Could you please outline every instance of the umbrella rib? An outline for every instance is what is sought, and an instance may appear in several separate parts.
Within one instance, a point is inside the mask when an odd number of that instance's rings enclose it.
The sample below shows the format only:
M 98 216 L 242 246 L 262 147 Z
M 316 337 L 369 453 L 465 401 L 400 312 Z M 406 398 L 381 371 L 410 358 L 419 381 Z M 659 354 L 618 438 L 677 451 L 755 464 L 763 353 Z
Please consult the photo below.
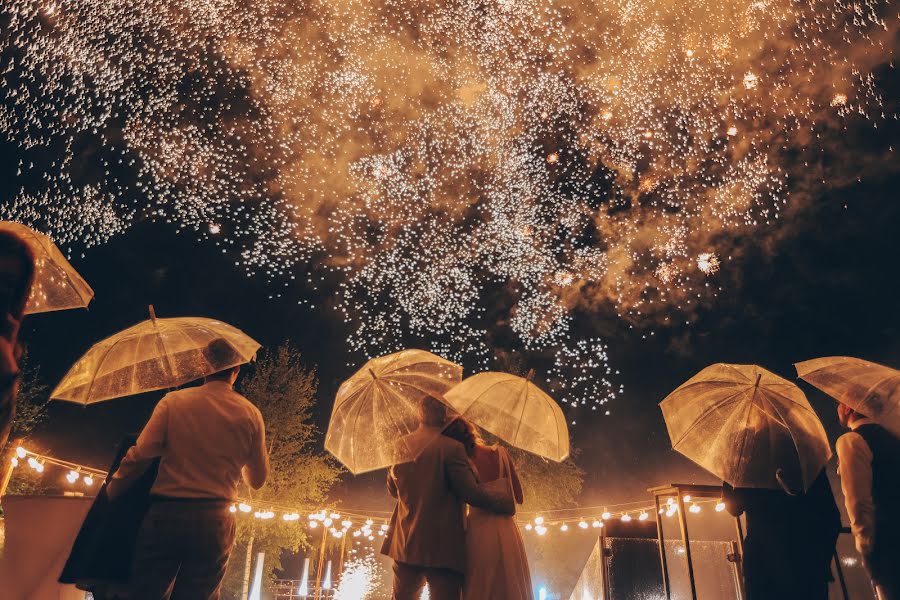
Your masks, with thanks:
M 793 431 L 787 424 L 787 420 L 781 413 L 777 405 L 767 399 L 768 403 L 772 405 L 772 407 L 781 417 L 784 422 L 785 428 L 788 432 L 797 454 L 798 462 L 801 468 L 801 484 L 806 490 L 806 481 L 801 456 L 801 451 Z
M 100 359 L 97 364 L 97 368 L 93 370 L 90 383 L 87 391 L 85 397 L 83 404 L 87 405 L 97 377 L 99 370 L 106 358 L 118 342 L 114 342 L 107 348 Z
M 710 406 L 705 409 L 698 417 L 696 417 L 691 425 L 679 438 L 677 442 L 673 442 L 673 448 L 680 444 L 692 431 L 699 423 L 702 420 L 712 411 L 717 409 L 724 404 L 734 400 L 734 398 L 743 392 L 743 390 L 739 390 L 726 397 L 720 399 Z
M 728 369 L 740 375 L 744 379 L 749 382 L 753 382 L 753 379 L 748 377 L 742 372 L 738 369 L 733 366 L 733 365 L 725 363 L 719 363 Z
M 525 386 L 523 391 L 525 396 L 522 408 L 513 437 L 513 440 L 517 440 L 520 429 L 522 424 L 522 420 L 524 417 L 524 413 L 527 405 L 528 399 L 528 395 L 530 382 L 527 380 L 525 380 Z

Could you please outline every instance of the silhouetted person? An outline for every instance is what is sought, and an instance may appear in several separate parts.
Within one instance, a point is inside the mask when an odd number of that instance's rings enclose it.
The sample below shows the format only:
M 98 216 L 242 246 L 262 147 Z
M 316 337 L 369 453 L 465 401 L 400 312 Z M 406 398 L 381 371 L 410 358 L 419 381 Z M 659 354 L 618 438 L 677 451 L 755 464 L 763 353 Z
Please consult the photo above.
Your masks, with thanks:
M 897 514 L 900 502 L 900 440 L 877 423 L 843 404 L 838 404 L 838 412 L 841 424 L 852 430 L 839 438 L 836 445 L 842 489 L 855 543 L 880 597 L 884 600 L 900 600 L 900 518 Z
M 794 493 L 789 489 L 732 488 L 729 484 L 724 485 L 723 496 L 728 512 L 735 516 L 746 514 L 746 532 L 743 544 L 743 565 L 747 600 L 826 600 L 828 596 L 828 582 L 832 580 L 830 566 L 840 528 L 840 515 L 824 468 L 806 493 Z
M 6 445 L 15 415 L 15 402 L 20 374 L 19 363 L 21 356 L 21 350 L 18 340 L 19 329 L 34 278 L 35 266 L 34 255 L 26 242 L 12 232 L 0 230 L 0 450 Z
M 112 500 L 122 494 L 156 458 L 160 458 L 157 476 L 151 490 L 151 506 L 144 520 L 136 542 L 129 596 L 134 600 L 196 600 L 217 599 L 234 541 L 235 521 L 228 507 L 236 500 L 240 476 L 255 490 L 264 485 L 269 469 L 263 420 L 260 411 L 232 388 L 241 367 L 236 366 L 207 377 L 202 386 L 170 392 L 157 405 L 134 446 L 129 450 L 108 486 L 108 494 Z M 234 364 L 235 350 L 223 339 L 216 339 L 206 349 L 210 364 Z
M 381 552 L 394 559 L 393 600 L 417 600 L 427 581 L 431 600 L 460 600 L 466 567 L 465 504 L 504 514 L 514 514 L 514 504 L 512 498 L 493 496 L 480 486 L 462 443 L 439 434 L 447 421 L 446 407 L 436 399 L 427 396 L 421 403 L 420 429 L 406 437 L 427 439 L 429 443 L 415 461 L 392 466 L 388 476 L 388 491 L 398 501 Z

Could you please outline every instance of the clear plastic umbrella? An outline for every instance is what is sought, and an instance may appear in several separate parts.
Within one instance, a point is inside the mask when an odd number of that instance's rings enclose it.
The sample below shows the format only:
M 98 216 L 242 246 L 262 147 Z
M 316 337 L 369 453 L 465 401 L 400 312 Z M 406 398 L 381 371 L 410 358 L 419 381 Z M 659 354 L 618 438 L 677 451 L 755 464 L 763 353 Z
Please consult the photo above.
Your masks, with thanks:
M 794 384 L 758 366 L 716 364 L 706 368 L 675 390 L 660 404 L 674 449 L 734 487 L 780 488 L 779 479 L 792 489 L 805 491 L 818 475 L 831 456 L 828 440 L 821 423 L 801 390 Z
M 158 319 L 150 306 L 151 318 L 97 343 L 73 365 L 50 395 L 54 399 L 86 404 L 162 389 L 173 388 L 197 379 L 252 360 L 261 345 L 238 329 L 224 322 L 200 317 L 166 318 Z M 209 348 L 210 343 L 221 339 L 217 346 Z
M 569 456 L 569 435 L 565 417 L 558 404 L 531 381 L 533 370 L 525 378 L 501 372 L 484 372 L 468 378 L 448 392 L 445 397 L 455 410 L 468 420 L 516 447 L 558 462 Z
M 0 221 L 0 230 L 6 230 L 14 233 L 24 240 L 31 249 L 35 257 L 35 274 L 33 286 L 25 307 L 25 313 L 30 314 L 87 307 L 94 296 L 93 290 L 71 265 L 49 237 L 21 224 L 8 221 Z
M 325 448 L 353 473 L 358 474 L 413 460 L 441 432 L 443 421 L 430 426 L 422 423 L 422 401 L 428 395 L 443 402 L 443 395 L 462 379 L 462 367 L 424 350 L 410 349 L 370 360 L 357 372 L 343 383 L 337 393 L 325 441 Z
M 896 435 L 900 435 L 900 371 L 886 366 L 852 357 L 825 357 L 797 363 L 795 366 L 799 377 L 854 410 L 877 421 Z

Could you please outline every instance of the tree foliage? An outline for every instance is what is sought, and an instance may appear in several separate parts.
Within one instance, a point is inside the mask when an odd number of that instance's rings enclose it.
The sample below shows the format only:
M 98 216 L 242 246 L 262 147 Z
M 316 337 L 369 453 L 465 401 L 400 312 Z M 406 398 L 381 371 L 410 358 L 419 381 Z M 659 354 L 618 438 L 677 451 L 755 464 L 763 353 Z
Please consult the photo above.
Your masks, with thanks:
M 318 505 L 324 501 L 332 485 L 338 480 L 341 470 L 328 456 L 317 450 L 318 432 L 312 421 L 312 411 L 316 405 L 317 379 L 315 370 L 304 366 L 299 351 L 286 344 L 262 354 L 255 364 L 251 365 L 239 384 L 239 390 L 261 410 L 265 422 L 270 461 L 270 474 L 264 487 L 252 493 L 254 510 L 266 510 L 267 503 L 291 506 Z M 258 552 L 265 552 L 265 579 L 270 581 L 276 569 L 282 569 L 281 558 L 282 551 L 295 551 L 308 544 L 306 528 L 294 523 L 286 523 L 281 519 L 261 520 L 239 515 L 235 549 L 230 562 L 223 591 L 226 597 L 238 598 L 242 592 L 247 544 L 252 540 L 252 553 L 254 562 Z
M 18 395 L 16 401 L 16 413 L 9 439 L 9 444 L 20 441 L 33 451 L 42 451 L 35 444 L 32 438 L 34 431 L 46 418 L 47 406 L 49 402 L 48 386 L 43 383 L 40 377 L 39 368 L 31 365 L 28 361 L 27 351 L 20 360 L 20 368 L 22 372 Z M 18 468 L 14 473 L 6 492 L 10 495 L 32 494 L 40 491 L 42 475 L 29 468 Z

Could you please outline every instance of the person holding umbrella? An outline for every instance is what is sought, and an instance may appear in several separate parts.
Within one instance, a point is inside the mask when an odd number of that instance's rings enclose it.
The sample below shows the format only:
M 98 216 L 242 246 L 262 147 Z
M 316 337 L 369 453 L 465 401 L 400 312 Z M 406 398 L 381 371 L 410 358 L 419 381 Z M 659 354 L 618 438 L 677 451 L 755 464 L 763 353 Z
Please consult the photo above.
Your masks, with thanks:
M 839 438 L 836 445 L 842 489 L 856 547 L 882 600 L 900 600 L 900 518 L 895 514 L 900 501 L 900 440 L 897 436 L 900 423 L 900 371 L 875 363 L 851 357 L 825 357 L 799 363 L 795 366 L 801 378 L 838 400 L 837 411 L 841 424 L 851 430 Z
M 202 386 L 170 392 L 158 404 L 135 444 L 127 453 L 107 487 L 108 496 L 113 500 L 125 493 L 156 458 L 160 459 L 157 477 L 151 488 L 151 505 L 137 538 L 130 584 L 130 600 L 195 599 L 217 599 L 234 541 L 235 521 L 228 508 L 236 499 L 240 477 L 252 488 L 258 489 L 265 483 L 269 468 L 262 414 L 252 403 L 233 390 L 243 359 L 224 337 L 210 341 L 204 352 L 208 364 L 226 365 L 224 369 L 207 376 Z
M 827 600 L 830 564 L 840 526 L 839 514 L 824 468 L 831 456 L 830 446 L 823 427 L 802 391 L 794 384 L 756 365 L 715 364 L 706 368 L 676 389 L 660 404 L 674 449 L 723 480 L 723 500 L 733 516 L 746 515 L 747 530 L 743 544 L 744 580 L 748 600 L 791 600 L 796 599 Z

